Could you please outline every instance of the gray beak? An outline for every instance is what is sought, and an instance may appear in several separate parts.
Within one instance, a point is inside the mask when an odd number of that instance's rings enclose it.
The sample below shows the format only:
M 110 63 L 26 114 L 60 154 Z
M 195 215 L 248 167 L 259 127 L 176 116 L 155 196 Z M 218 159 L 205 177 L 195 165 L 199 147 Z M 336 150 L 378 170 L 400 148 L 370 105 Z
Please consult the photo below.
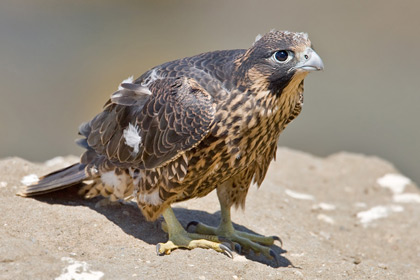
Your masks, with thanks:
M 317 71 L 322 70 L 324 69 L 324 65 L 321 58 L 320 57 L 315 51 L 310 48 L 307 48 L 303 54 L 302 57 L 301 61 L 297 67 L 295 68 L 301 69 L 307 71 Z

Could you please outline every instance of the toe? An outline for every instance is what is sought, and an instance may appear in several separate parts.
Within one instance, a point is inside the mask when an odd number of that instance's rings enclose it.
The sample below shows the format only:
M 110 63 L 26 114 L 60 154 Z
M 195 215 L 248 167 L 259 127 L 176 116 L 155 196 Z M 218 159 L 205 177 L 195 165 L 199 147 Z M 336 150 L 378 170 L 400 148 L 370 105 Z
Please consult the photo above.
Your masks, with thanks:
M 173 250 L 178 248 L 178 246 L 173 243 L 173 242 L 169 240 L 168 242 L 164 243 L 158 243 L 156 246 L 156 251 L 157 255 L 169 255 Z
M 189 222 L 186 228 L 187 230 L 188 231 L 190 227 L 194 227 L 193 233 L 194 232 L 199 234 L 208 235 L 218 235 L 217 233 L 217 229 L 214 227 L 206 225 L 197 221 L 192 221 L 190 222 Z
M 192 221 L 188 223 L 186 227 L 187 232 L 189 228 L 191 226 L 198 227 L 196 226 L 200 223 L 197 221 Z
M 235 243 L 235 246 L 234 247 L 236 252 L 241 255 L 242 253 L 242 248 L 240 244 L 239 243 Z
M 232 259 L 233 259 L 233 254 L 231 250 L 226 246 L 222 244 L 219 244 L 220 249 L 224 250 L 223 251 L 223 253 L 224 253 Z
M 272 258 L 272 260 L 273 258 L 276 264 L 276 266 L 280 266 L 280 261 L 279 257 L 274 251 L 270 249 L 269 253 Z
M 283 243 L 281 239 L 279 238 L 281 237 L 276 236 L 272 236 L 272 237 L 274 241 L 278 241 L 279 242 L 281 247 L 283 246 Z
M 233 252 L 226 245 L 216 242 L 211 241 L 204 239 L 201 239 L 197 240 L 192 240 L 188 245 L 186 248 L 190 249 L 200 248 L 207 249 L 211 249 L 225 254 L 231 258 L 233 258 Z
M 161 251 L 160 247 L 161 249 L 161 245 L 159 242 L 156 246 L 156 253 L 159 257 L 161 254 L 160 249 Z

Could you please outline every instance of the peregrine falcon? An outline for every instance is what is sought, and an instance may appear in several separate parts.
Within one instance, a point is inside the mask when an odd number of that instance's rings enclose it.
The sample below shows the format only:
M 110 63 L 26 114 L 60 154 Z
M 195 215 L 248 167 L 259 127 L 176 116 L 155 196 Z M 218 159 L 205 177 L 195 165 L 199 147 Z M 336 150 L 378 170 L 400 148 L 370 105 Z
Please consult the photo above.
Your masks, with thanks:
M 214 51 L 165 63 L 151 69 L 135 80 L 131 79 L 125 80 L 105 104 L 103 110 L 90 121 L 79 126 L 79 134 L 83 137 L 77 143 L 86 149 L 80 162 L 42 177 L 36 184 L 27 187 L 19 195 L 32 196 L 57 190 L 86 181 L 90 181 L 78 191 L 88 199 L 100 195 L 115 201 L 135 198 L 140 209 L 146 219 L 152 221 L 163 215 L 164 220 L 162 228 L 169 234 L 169 241 L 157 244 L 157 254 L 168 254 L 176 248 L 207 248 L 222 252 L 232 257 L 232 252 L 225 242 L 265 255 L 269 258 L 277 258 L 270 247 L 279 238 L 275 236 L 262 236 L 235 230 L 229 213 L 232 206 L 244 206 L 247 193 L 252 182 L 261 185 L 270 163 L 275 157 L 279 135 L 300 112 L 303 104 L 303 80 L 309 72 L 323 70 L 323 61 L 313 49 L 307 34 L 274 30 L 259 37 L 249 49 L 242 49 Z M 170 205 L 174 203 L 207 195 L 216 188 L 221 208 L 221 219 L 219 227 L 213 227 L 194 221 L 195 231 L 189 232 L 179 223 Z

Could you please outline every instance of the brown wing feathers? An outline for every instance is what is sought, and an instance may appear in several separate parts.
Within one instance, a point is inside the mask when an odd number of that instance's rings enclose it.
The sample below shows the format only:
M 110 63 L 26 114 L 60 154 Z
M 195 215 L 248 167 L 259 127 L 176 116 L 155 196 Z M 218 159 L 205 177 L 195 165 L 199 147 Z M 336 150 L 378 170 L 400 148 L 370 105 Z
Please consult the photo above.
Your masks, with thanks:
M 211 96 L 192 79 L 184 78 L 166 78 L 151 82 L 147 88 L 143 86 L 134 84 L 123 84 L 123 89 L 112 95 L 111 102 L 107 104 L 103 112 L 94 118 L 90 123 L 90 129 L 83 128 L 85 133 L 89 131 L 87 144 L 99 154 L 106 155 L 108 159 L 116 164 L 123 163 L 134 163 L 140 168 L 150 169 L 158 167 L 179 157 L 183 152 L 192 148 L 207 134 L 215 113 Z M 137 146 L 130 145 L 127 133 L 139 140 Z M 129 128 L 130 132 L 124 133 Z

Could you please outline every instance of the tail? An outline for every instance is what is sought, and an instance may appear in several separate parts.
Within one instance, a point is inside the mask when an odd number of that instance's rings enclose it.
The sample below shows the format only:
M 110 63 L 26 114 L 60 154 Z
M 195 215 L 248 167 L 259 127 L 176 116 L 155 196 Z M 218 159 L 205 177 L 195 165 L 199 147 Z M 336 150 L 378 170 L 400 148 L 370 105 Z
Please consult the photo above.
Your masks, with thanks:
M 28 186 L 17 194 L 17 195 L 25 197 L 34 196 L 55 191 L 69 187 L 76 184 L 80 183 L 88 178 L 88 177 L 85 171 L 86 164 L 77 163 L 70 166 L 56 171 L 41 177 L 39 181 L 35 184 Z

